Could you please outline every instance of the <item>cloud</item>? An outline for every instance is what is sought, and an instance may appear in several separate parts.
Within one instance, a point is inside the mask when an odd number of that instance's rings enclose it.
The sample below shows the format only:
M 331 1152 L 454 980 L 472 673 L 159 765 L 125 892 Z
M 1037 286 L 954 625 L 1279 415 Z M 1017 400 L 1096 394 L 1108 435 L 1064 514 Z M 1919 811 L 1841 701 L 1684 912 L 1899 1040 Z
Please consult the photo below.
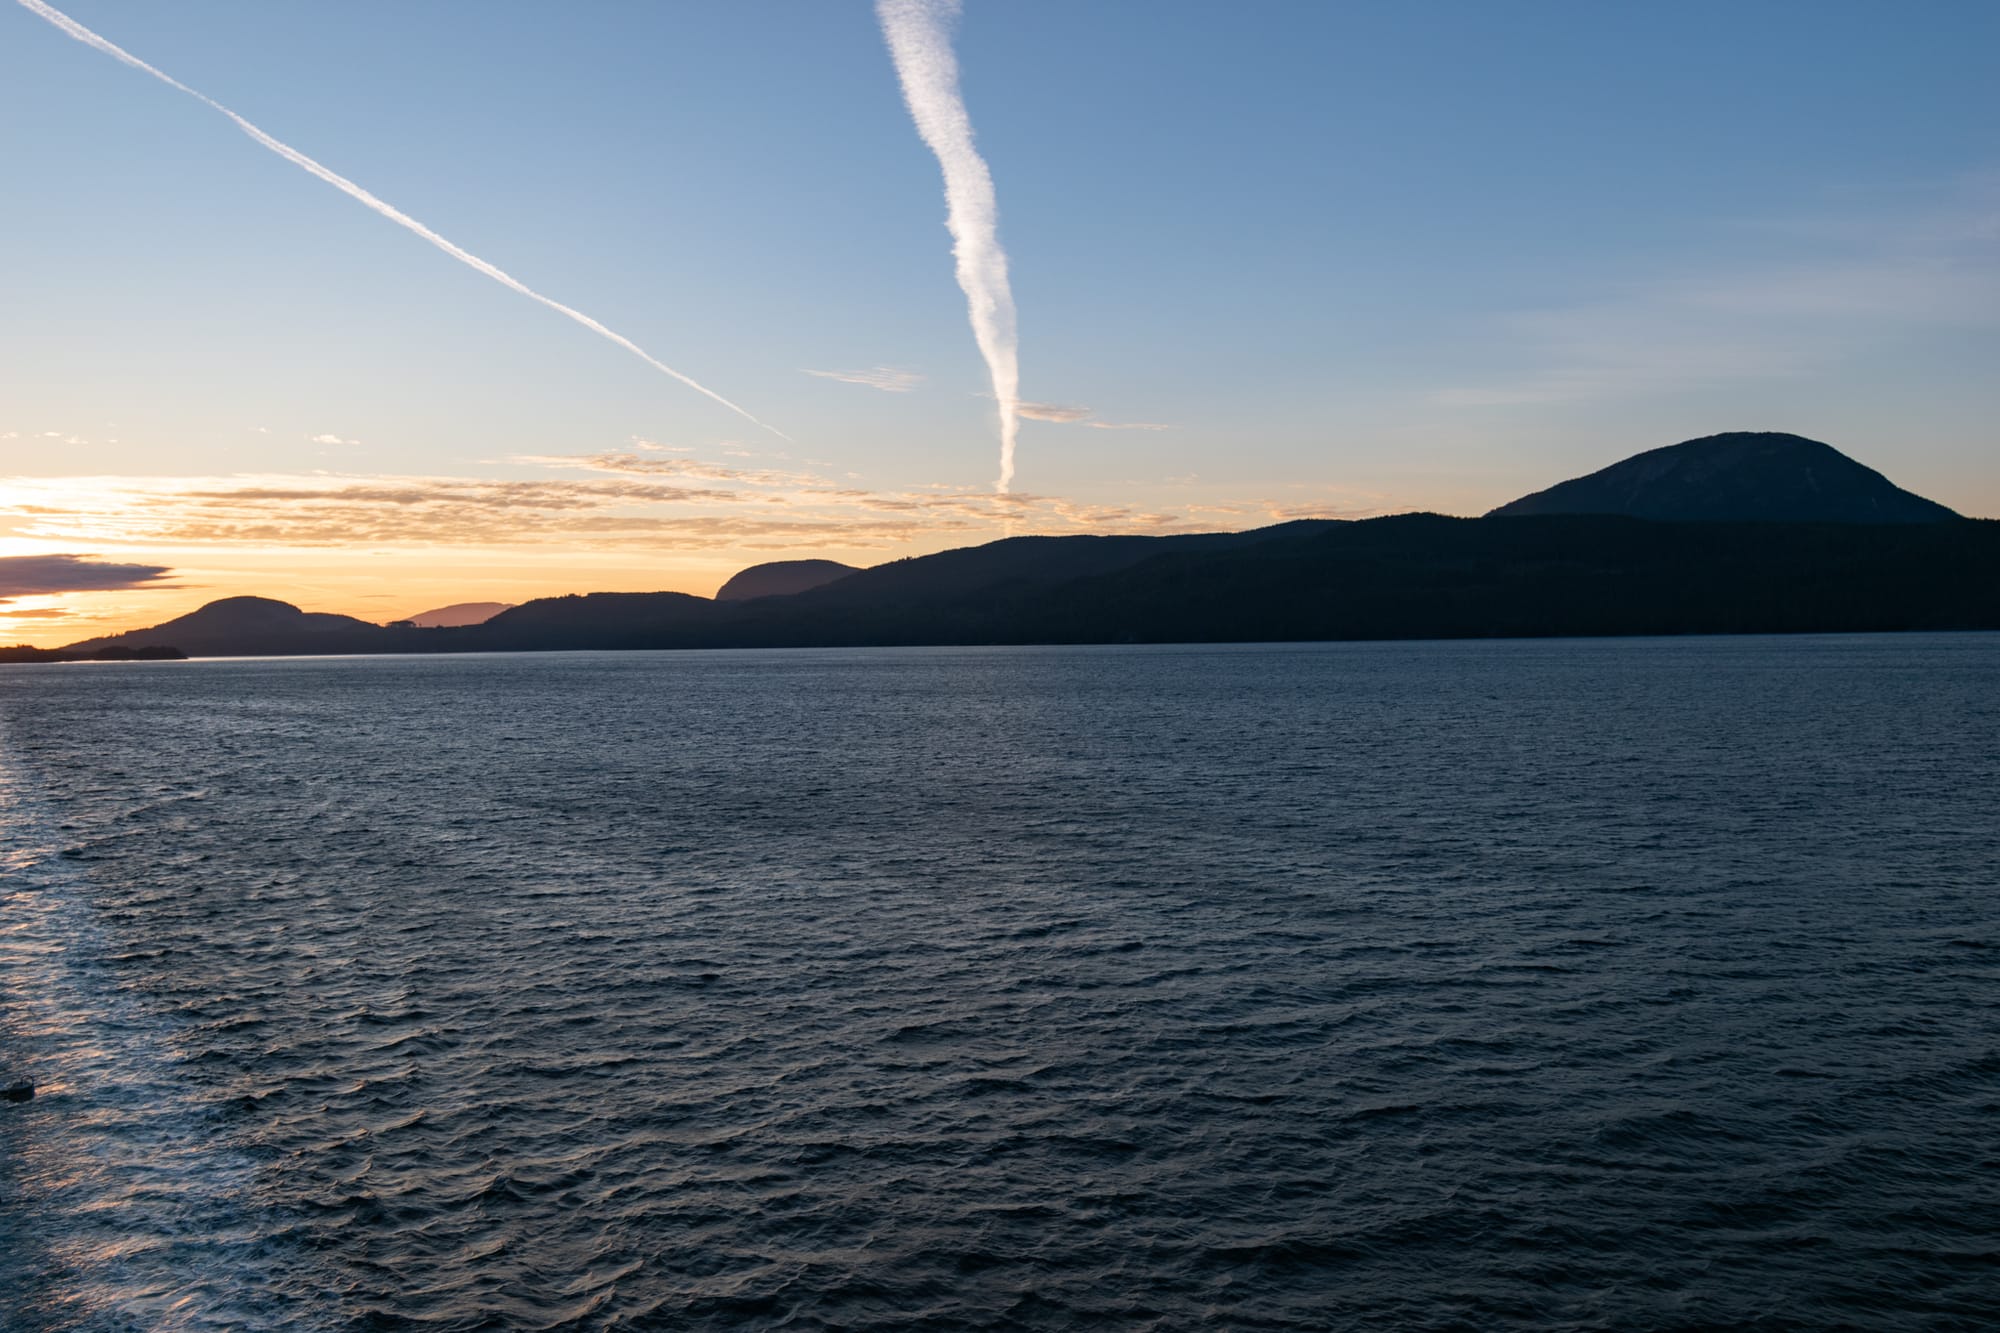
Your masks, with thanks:
M 329 433 L 324 433 L 309 437 L 310 442 L 321 445 L 338 446 L 359 446 L 360 441 L 353 439 L 345 439 L 337 435 Z
M 111 591 L 144 587 L 158 583 L 172 572 L 165 566 L 101 562 L 77 553 L 0 557 L 0 603 L 19 597 L 89 591 Z
M 743 468 L 686 457 L 657 457 L 611 452 L 580 455 L 522 455 L 511 458 L 510 462 L 549 468 L 639 476 L 662 477 L 762 488 L 812 488 L 825 484 L 823 477 L 814 473 L 762 468 Z
M 918 373 L 889 367 L 877 367 L 866 371 L 835 371 L 804 369 L 804 374 L 872 388 L 886 392 L 907 393 L 924 380 L 924 376 Z
M 1293 503 L 1247 498 L 1232 506 L 1110 504 L 947 484 L 881 490 L 819 472 L 743 466 L 657 454 L 605 453 L 517 457 L 509 463 L 546 469 L 551 475 L 513 479 L 326 473 L 186 478 L 6 478 L 0 513 L 22 537 L 97 545 L 420 550 L 450 546 L 600 550 L 858 551 L 976 544 L 1004 531 L 1045 534 L 1208 531 L 1307 511 Z M 1359 496 L 1309 506 L 1309 510 L 1348 517 L 1391 509 Z
M 1092 415 L 1092 408 L 1023 401 L 1018 404 L 1019 414 L 1024 417 L 1041 421 L 1067 424 L 1081 421 Z
M 1539 405 L 1677 391 L 1714 385 L 1823 373 L 1925 331 L 2000 330 L 2000 207 L 1977 186 L 1949 206 L 1897 219 L 1765 224 L 1747 229 L 1781 234 L 1796 257 L 1782 262 L 1727 267 L 1632 282 L 1591 301 L 1502 315 L 1485 340 L 1518 354 L 1519 368 L 1437 391 L 1435 399 L 1448 406 Z
M 946 226 L 952 238 L 957 280 L 967 300 L 969 320 L 999 409 L 1001 454 L 996 490 L 1008 492 L 1015 470 L 1019 390 L 1017 323 L 1006 254 L 999 241 L 997 199 L 989 167 L 977 149 L 967 110 L 960 92 L 957 64 L 949 32 L 959 13 L 958 0 L 877 0 L 876 10 L 915 127 L 942 167 L 947 209 Z
M 1109 422 L 1095 419 L 1093 409 L 1087 407 L 1023 401 L 1017 406 L 1021 417 L 1057 424 L 1077 424 L 1100 430 L 1125 430 L 1158 431 L 1170 429 L 1167 424 L 1144 422 Z

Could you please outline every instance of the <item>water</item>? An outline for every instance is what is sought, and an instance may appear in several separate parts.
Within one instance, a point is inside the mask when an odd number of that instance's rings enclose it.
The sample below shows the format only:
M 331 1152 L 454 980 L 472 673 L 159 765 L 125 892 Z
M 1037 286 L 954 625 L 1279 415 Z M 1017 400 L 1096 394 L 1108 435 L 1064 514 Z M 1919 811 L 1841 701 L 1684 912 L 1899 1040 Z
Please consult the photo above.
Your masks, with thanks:
M 522 1328 L 1985 1328 L 2000 1318 L 2000 900 L 2000 635 L 1117 649 L 977 649 L 256 661 L 0 668 L 0 1076 L 32 1075 L 42 1095 L 0 1110 L 0 1328 Z

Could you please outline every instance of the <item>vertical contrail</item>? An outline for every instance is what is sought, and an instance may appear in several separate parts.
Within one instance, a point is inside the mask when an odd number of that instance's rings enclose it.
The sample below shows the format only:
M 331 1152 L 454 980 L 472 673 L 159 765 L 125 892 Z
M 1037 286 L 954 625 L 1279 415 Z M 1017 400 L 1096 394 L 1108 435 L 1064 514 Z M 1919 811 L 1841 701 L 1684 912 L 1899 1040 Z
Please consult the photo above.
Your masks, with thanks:
M 521 294 L 561 314 L 622 347 L 651 366 L 779 437 L 790 439 L 733 402 L 649 354 L 637 344 L 580 311 L 540 294 L 494 265 L 466 251 L 344 177 L 271 136 L 225 106 L 136 57 L 40 0 L 17 0 L 24 7 L 73 38 L 159 80 L 224 115 L 253 140 L 465 264 Z
M 877 14 L 889 46 L 906 101 L 922 139 L 938 158 L 944 175 L 948 229 L 953 239 L 958 283 L 966 294 L 975 340 L 987 364 L 999 412 L 1001 457 L 998 491 L 1007 492 L 1013 476 L 1019 400 L 1016 314 L 1008 279 L 1007 260 L 997 235 L 997 205 L 990 170 L 974 145 L 973 133 L 958 85 L 958 68 L 950 43 L 950 26 L 959 14 L 959 0 L 877 0 Z

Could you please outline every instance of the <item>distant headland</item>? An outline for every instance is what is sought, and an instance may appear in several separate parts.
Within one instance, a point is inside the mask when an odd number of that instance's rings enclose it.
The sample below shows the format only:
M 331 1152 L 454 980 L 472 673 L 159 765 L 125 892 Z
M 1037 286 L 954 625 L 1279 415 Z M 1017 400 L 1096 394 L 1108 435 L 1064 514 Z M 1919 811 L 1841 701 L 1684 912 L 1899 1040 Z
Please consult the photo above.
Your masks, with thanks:
M 137 647 L 113 644 L 85 651 L 75 648 L 46 649 L 25 645 L 0 646 L 0 664 L 15 663 L 100 661 L 111 662 L 187 660 L 189 655 L 177 647 L 151 644 Z
M 679 593 L 595 593 L 540 599 L 496 611 L 453 607 L 430 628 L 410 620 L 383 626 L 258 597 L 225 598 L 165 624 L 52 650 L 67 657 L 174 651 L 198 656 L 814 646 L 1253 641 L 2000 629 L 2000 521 L 1970 519 L 1906 490 L 1826 444 L 1782 433 L 1738 431 L 1654 449 L 1468 519 L 1421 513 L 1362 520 L 1303 520 L 1242 532 L 1163 536 L 1017 537 L 861 569 L 821 560 L 771 562 L 738 573 L 711 599 Z

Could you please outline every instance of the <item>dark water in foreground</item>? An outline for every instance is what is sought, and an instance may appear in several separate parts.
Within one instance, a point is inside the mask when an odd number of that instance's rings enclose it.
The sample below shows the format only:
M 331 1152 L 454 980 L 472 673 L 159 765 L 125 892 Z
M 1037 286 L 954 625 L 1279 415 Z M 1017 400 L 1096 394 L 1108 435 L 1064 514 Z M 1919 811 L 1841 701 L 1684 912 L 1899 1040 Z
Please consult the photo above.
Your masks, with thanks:
M 916 650 L 323 660 L 0 669 L 0 1075 L 32 1074 L 43 1095 L 0 1111 L 0 1328 L 655 1328 L 1985 1328 L 2000 1311 L 2000 635 L 1099 650 Z

